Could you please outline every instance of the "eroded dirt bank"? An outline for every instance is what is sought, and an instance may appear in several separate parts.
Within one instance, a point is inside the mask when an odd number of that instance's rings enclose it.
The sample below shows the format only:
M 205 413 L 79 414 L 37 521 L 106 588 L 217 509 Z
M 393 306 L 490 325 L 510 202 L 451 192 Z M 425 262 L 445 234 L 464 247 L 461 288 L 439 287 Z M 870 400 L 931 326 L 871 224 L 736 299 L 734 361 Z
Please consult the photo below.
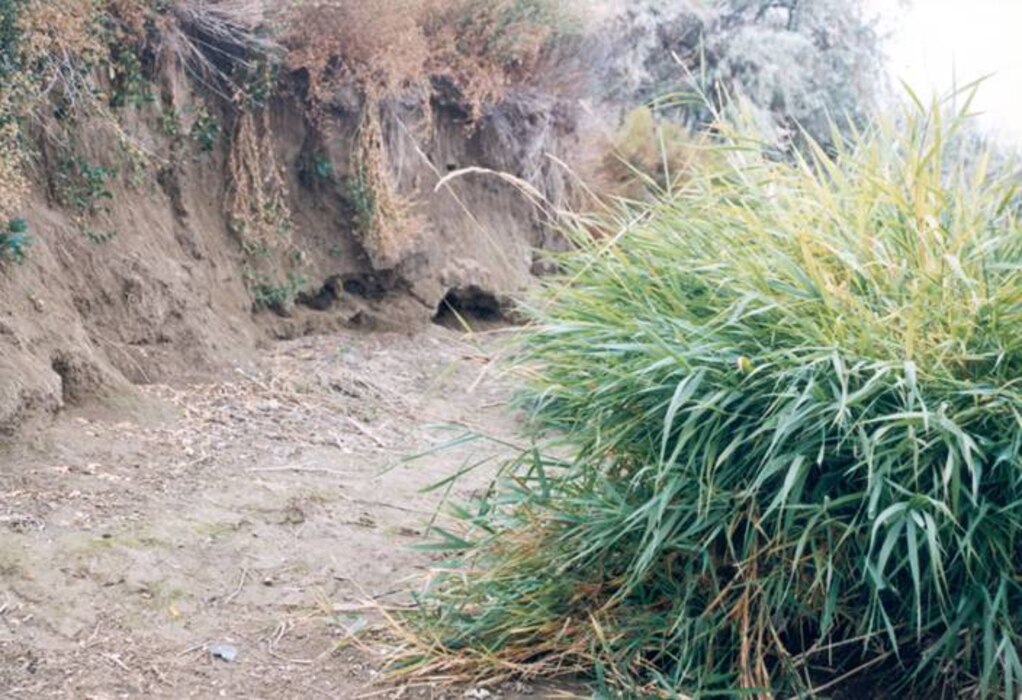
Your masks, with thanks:
M 278 698 L 352 698 L 368 694 L 444 697 L 439 688 L 385 689 L 373 685 L 388 635 L 371 630 L 380 622 L 364 605 L 397 603 L 403 581 L 424 574 L 432 558 L 409 548 L 421 539 L 439 497 L 420 490 L 451 473 L 469 454 L 455 450 L 386 470 L 410 453 L 452 437 L 434 428 L 439 423 L 462 423 L 503 435 L 513 435 L 517 423 L 506 407 L 509 387 L 490 372 L 495 337 L 478 344 L 444 328 L 432 327 L 413 334 L 343 332 L 273 345 L 262 357 L 221 374 L 185 384 L 146 386 L 131 402 L 72 410 L 0 455 L 0 696 L 15 698 L 215 697 Z M 464 496 L 486 483 L 485 470 L 458 483 L 454 496 Z M 238 653 L 232 662 L 210 654 L 226 643 Z M 504 698 L 521 694 L 506 688 Z

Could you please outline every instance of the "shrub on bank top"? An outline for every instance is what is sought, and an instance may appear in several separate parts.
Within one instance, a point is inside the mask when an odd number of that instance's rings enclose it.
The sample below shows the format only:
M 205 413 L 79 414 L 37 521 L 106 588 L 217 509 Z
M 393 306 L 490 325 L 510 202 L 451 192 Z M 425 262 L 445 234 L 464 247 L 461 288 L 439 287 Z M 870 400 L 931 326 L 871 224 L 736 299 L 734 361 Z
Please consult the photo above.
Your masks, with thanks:
M 624 206 L 611 221 L 576 227 L 578 250 L 562 258 L 563 275 L 532 300 L 517 365 L 527 378 L 526 405 L 536 430 L 555 442 L 558 460 L 530 450 L 509 465 L 487 498 L 460 512 L 471 534 L 442 533 L 455 558 L 439 566 L 408 625 L 413 633 L 398 662 L 405 673 L 478 678 L 532 677 L 579 673 L 633 696 L 871 696 L 880 689 L 922 697 L 1018 697 L 1022 673 L 1022 243 L 1011 178 L 990 172 L 987 158 L 961 152 L 956 135 L 968 123 L 965 114 L 912 102 L 898 123 L 878 120 L 847 138 L 835 136 L 833 153 L 813 145 L 796 161 L 771 159 L 747 133 L 721 135 L 713 170 L 699 172 L 651 204 Z

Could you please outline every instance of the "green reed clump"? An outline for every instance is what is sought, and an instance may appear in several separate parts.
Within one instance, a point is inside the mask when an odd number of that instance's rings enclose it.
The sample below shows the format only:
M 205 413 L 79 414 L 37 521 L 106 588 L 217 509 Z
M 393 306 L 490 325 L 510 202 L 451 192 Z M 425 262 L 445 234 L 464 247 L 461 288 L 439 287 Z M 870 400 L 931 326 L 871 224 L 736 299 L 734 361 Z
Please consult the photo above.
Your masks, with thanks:
M 577 227 L 578 250 L 563 258 L 563 275 L 532 300 L 518 364 L 529 375 L 526 399 L 535 427 L 554 435 L 563 461 L 528 452 L 509 466 L 487 499 L 462 513 L 475 534 L 446 538 L 462 554 L 439 568 L 409 622 L 409 643 L 400 661 L 408 673 L 502 678 L 582 672 L 631 696 L 791 696 L 797 694 L 872 696 L 880 688 L 921 697 L 1017 697 L 1022 689 L 1022 245 L 1012 178 L 991 172 L 987 156 L 962 150 L 965 116 L 915 104 L 897 125 L 878 122 L 828 153 L 813 146 L 803 159 L 777 161 L 740 133 L 722 136 L 713 172 L 702 172 L 652 205 L 622 209 L 615 220 Z

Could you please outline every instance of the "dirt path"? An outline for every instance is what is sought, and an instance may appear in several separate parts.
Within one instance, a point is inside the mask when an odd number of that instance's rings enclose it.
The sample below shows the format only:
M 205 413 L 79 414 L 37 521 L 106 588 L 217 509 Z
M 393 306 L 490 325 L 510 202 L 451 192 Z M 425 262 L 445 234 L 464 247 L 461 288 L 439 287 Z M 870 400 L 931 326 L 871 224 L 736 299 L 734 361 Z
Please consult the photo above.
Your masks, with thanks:
M 368 595 L 385 602 L 430 564 L 427 556 L 410 550 L 434 509 L 438 496 L 419 492 L 481 449 L 443 454 L 380 473 L 404 455 L 445 439 L 431 424 L 458 421 L 510 435 L 516 426 L 506 407 L 507 387 L 485 377 L 490 358 L 452 332 L 434 327 L 414 336 L 346 334 L 281 343 L 256 363 L 206 384 L 144 387 L 144 399 L 136 405 L 68 413 L 23 444 L 0 453 L 0 697 L 25 698 L 211 697 L 352 698 L 376 691 L 377 659 L 347 642 L 350 633 L 375 623 L 359 609 Z M 457 485 L 461 496 L 485 482 L 482 472 Z M 238 653 L 232 662 L 212 656 L 210 649 Z M 427 688 L 407 695 L 441 695 Z

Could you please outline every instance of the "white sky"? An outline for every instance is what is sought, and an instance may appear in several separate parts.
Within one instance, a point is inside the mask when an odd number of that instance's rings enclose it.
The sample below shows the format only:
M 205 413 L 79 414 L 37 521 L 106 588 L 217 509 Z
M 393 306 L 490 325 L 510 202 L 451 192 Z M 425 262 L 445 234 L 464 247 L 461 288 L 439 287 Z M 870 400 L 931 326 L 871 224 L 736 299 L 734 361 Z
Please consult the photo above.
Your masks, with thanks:
M 949 90 L 956 80 L 961 85 L 988 74 L 994 74 L 980 89 L 974 110 L 983 112 L 982 121 L 991 131 L 1016 145 L 1022 145 L 1022 0 L 914 0 L 908 6 L 901 0 L 868 0 L 868 5 L 883 15 L 885 28 L 893 33 L 888 49 L 892 59 L 892 70 L 896 78 L 903 79 L 924 96 Z

